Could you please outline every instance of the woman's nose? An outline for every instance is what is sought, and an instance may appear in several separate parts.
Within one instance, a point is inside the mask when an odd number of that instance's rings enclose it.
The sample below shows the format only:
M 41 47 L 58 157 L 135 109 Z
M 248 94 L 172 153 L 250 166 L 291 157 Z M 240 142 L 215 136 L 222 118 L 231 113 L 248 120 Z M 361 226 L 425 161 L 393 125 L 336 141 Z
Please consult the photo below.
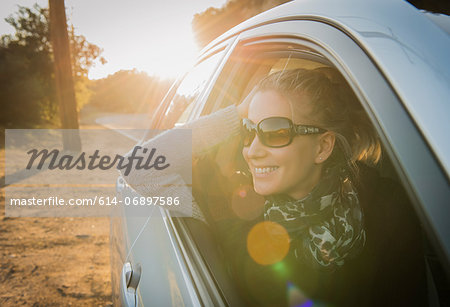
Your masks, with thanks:
M 247 154 L 248 158 L 253 159 L 263 157 L 267 154 L 266 148 L 261 142 L 259 139 L 258 135 L 256 135 L 252 142 L 247 148 Z

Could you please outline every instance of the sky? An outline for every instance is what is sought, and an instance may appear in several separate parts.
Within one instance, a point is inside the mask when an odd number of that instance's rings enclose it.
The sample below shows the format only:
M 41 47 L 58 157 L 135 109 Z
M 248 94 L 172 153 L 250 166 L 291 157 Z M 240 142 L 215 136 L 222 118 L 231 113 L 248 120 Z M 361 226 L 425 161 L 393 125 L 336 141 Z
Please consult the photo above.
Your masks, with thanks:
M 84 35 L 88 41 L 97 45 L 104 50 L 102 55 L 109 62 L 103 66 L 99 62 L 89 71 L 89 78 L 98 79 L 123 69 L 134 69 L 165 78 L 174 78 L 193 65 L 200 50 L 195 44 L 192 32 L 191 22 L 194 14 L 204 11 L 209 7 L 222 7 L 227 0 L 196 0 L 192 1 L 180 0 L 131 0 L 127 1 L 119 0 L 65 0 L 68 22 L 74 25 L 76 34 Z M 17 10 L 17 4 L 29 7 L 36 3 L 43 7 L 48 7 L 48 0 L 0 0 L 0 35 L 14 33 L 14 29 L 3 20 Z

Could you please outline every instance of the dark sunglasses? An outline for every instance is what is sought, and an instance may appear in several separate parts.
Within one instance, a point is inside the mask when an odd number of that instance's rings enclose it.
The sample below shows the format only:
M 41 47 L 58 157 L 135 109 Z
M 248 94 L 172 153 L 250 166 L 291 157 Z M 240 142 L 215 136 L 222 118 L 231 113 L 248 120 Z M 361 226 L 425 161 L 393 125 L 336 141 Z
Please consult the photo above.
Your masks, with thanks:
M 276 148 L 288 146 L 296 135 L 320 134 L 326 132 L 327 130 L 318 127 L 303 125 L 295 125 L 289 118 L 279 117 L 271 117 L 262 120 L 257 124 L 255 124 L 250 120 L 246 118 L 242 119 L 242 133 L 243 145 L 247 147 L 252 143 L 256 135 L 257 135 L 262 144 L 268 147 Z

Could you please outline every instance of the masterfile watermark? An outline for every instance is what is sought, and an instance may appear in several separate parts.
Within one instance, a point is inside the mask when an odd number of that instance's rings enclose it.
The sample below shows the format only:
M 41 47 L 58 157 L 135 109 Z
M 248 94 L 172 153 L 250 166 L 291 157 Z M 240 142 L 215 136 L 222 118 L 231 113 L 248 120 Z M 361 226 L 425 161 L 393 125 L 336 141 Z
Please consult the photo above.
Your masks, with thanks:
M 50 170 L 58 169 L 63 170 L 70 170 L 74 168 L 78 170 L 93 170 L 98 169 L 103 170 L 107 170 L 115 167 L 120 170 L 125 170 L 123 175 L 128 176 L 133 167 L 137 170 L 145 169 L 146 170 L 153 168 L 157 170 L 163 170 L 170 166 L 166 161 L 165 155 L 159 155 L 154 159 L 156 148 L 149 149 L 139 146 L 135 146 L 129 156 L 125 157 L 121 155 L 117 154 L 113 158 L 108 155 L 100 156 L 100 150 L 96 149 L 92 155 L 87 154 L 84 151 L 77 156 L 70 154 L 64 154 L 60 156 L 60 150 L 54 149 L 50 151 L 47 149 L 32 149 L 27 152 L 30 156 L 26 169 L 31 169 L 36 159 L 40 157 L 36 167 L 39 171 L 43 168 L 48 158 L 51 158 L 47 168 Z M 143 155 L 138 155 L 140 150 Z
M 5 216 L 107 216 L 120 214 L 125 209 L 130 216 L 144 216 L 154 211 L 155 207 L 169 209 L 174 216 L 192 216 L 192 151 L 191 130 L 178 128 L 171 140 L 173 144 L 152 143 L 153 137 L 162 131 L 128 130 L 124 133 L 111 130 L 78 130 L 83 148 L 78 152 L 63 150 L 62 138 L 63 130 L 14 130 L 6 129 L 5 163 Z

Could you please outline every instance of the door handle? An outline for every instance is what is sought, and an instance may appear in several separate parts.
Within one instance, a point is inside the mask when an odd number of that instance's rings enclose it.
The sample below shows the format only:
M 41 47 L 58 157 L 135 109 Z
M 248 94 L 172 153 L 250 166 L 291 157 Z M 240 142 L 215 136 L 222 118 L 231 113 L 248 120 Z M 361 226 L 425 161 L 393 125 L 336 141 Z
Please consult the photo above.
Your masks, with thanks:
M 119 175 L 116 181 L 116 192 L 120 194 L 121 194 L 125 187 L 126 187 L 126 183 L 122 176 L 120 175 Z
M 122 270 L 122 274 L 120 283 L 120 287 L 121 301 L 123 306 L 132 307 L 137 306 L 137 288 L 139 284 L 141 277 L 142 271 L 142 267 L 139 263 L 132 266 L 130 262 L 126 262 L 123 266 Z

